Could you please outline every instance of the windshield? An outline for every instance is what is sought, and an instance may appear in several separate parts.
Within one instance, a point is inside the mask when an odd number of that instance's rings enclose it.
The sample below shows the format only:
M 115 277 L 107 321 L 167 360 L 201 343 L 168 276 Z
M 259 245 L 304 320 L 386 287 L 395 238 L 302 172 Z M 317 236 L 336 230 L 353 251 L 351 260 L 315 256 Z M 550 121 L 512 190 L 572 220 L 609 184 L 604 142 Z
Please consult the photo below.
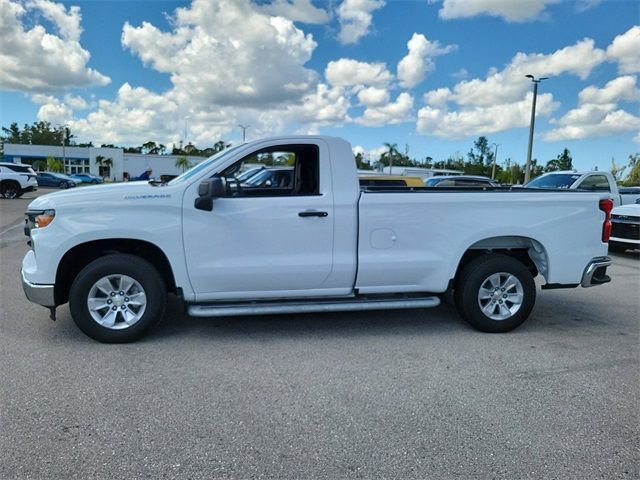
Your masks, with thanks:
M 207 169 L 209 167 L 214 163 L 237 149 L 243 145 L 241 144 L 221 151 L 208 158 L 192 168 L 167 183 L 173 185 L 183 182 Z
M 425 184 L 427 186 L 434 186 L 442 179 L 436 178 L 432 178 L 427 180 L 426 179 Z
M 566 189 L 570 188 L 573 183 L 580 178 L 580 174 L 553 174 L 539 177 L 526 184 L 525 187 L 530 188 L 553 188 Z

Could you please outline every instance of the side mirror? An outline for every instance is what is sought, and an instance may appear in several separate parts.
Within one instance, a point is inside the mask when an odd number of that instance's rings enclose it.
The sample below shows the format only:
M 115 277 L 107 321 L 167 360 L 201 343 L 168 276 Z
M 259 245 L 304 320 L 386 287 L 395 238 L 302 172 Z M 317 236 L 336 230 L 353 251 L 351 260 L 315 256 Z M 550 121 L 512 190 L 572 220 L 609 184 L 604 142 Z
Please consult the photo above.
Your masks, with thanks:
M 213 207 L 213 199 L 221 197 L 225 195 L 225 188 L 223 180 L 219 177 L 213 177 L 200 183 L 198 190 L 199 197 L 194 201 L 194 207 L 201 210 L 212 211 Z

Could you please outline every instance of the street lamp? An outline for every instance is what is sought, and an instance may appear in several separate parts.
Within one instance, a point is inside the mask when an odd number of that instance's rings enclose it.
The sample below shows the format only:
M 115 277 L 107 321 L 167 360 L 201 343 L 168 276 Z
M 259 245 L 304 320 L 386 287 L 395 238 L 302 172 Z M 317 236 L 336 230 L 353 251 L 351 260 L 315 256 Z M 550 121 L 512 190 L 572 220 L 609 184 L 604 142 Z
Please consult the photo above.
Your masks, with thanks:
M 251 126 L 249 125 L 243 125 L 239 124 L 238 127 L 240 127 L 242 130 L 243 131 L 242 138 L 243 143 L 245 142 L 246 136 L 246 130 Z
M 526 165 L 525 170 L 525 176 L 524 183 L 527 184 L 530 178 L 531 158 L 532 154 L 533 138 L 535 118 L 536 103 L 538 87 L 538 84 L 544 80 L 548 79 L 548 77 L 542 77 L 537 79 L 532 75 L 524 75 L 528 78 L 534 83 L 531 117 L 529 134 L 528 149 Z
M 495 151 L 493 159 L 492 172 L 492 179 L 495 179 L 496 171 L 497 154 L 498 150 L 499 144 L 495 143 L 491 144 L 495 146 Z

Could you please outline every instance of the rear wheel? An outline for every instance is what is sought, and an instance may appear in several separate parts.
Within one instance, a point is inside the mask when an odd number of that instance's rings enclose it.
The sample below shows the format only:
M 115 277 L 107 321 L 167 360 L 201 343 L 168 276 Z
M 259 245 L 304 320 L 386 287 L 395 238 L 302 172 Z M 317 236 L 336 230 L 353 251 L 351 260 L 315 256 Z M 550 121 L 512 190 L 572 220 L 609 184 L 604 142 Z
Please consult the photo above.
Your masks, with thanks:
M 70 310 L 74 321 L 83 332 L 96 340 L 107 343 L 120 343 L 131 342 L 139 339 L 161 320 L 166 304 L 166 287 L 159 273 L 149 262 L 134 255 L 116 254 L 102 257 L 92 262 L 81 271 L 72 284 L 69 297 Z
M 490 333 L 496 333 L 507 332 L 514 329 L 523 323 L 528 317 L 535 303 L 536 293 L 535 283 L 532 275 L 525 265 L 512 257 L 497 254 L 478 257 L 465 266 L 456 282 L 455 295 L 455 300 L 458 310 L 464 319 L 477 329 Z
M 11 199 L 18 198 L 21 194 L 21 190 L 20 186 L 17 182 L 11 181 L 6 181 L 2 183 L 0 188 L 0 192 L 4 198 Z

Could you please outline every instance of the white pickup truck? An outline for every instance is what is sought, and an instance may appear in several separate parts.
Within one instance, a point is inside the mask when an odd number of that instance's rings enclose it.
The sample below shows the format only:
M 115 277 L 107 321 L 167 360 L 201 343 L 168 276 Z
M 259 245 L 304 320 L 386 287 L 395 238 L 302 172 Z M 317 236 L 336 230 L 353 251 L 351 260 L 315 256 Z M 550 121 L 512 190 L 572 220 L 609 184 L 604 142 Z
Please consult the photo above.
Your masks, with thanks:
M 640 194 L 634 192 L 634 189 L 628 188 L 619 189 L 613 175 L 609 172 L 599 171 L 579 172 L 571 170 L 569 171 L 559 171 L 546 173 L 536 178 L 525 185 L 528 188 L 546 188 L 567 189 L 600 192 L 607 192 L 613 200 L 615 206 L 633 204 L 640 198 Z
M 25 230 L 31 247 L 22 263 L 22 282 L 28 299 L 52 309 L 69 301 L 71 314 L 81 331 L 102 342 L 124 342 L 138 339 L 163 317 L 168 292 L 176 294 L 183 302 L 187 313 L 194 316 L 221 316 L 436 307 L 442 299 L 453 299 L 461 315 L 476 328 L 488 332 L 506 332 L 520 325 L 530 314 L 536 298 L 535 275 L 542 275 L 546 281 L 542 288 L 588 287 L 610 281 L 605 271 L 612 261 L 606 256 L 612 203 L 607 193 L 488 188 L 360 187 L 350 144 L 338 138 L 322 136 L 291 136 L 265 139 L 228 148 L 167 183 L 131 182 L 48 194 L 33 201 L 28 208 Z M 234 179 L 245 163 L 293 165 L 295 181 L 290 185 L 250 186 Z

